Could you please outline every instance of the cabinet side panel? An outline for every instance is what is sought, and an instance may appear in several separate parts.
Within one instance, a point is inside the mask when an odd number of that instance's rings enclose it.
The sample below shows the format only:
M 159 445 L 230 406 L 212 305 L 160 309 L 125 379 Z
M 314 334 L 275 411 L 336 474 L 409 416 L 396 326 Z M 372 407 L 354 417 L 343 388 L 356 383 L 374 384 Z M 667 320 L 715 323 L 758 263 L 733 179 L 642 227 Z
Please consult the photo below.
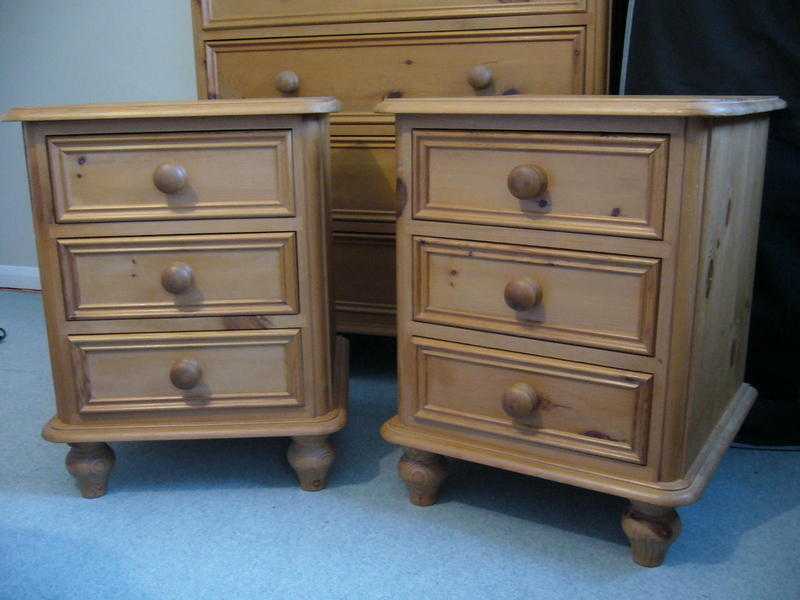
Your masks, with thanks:
M 715 121 L 711 134 L 703 213 L 703 233 L 700 251 L 688 400 L 684 469 L 690 467 L 743 381 L 752 294 L 767 138 L 768 118 L 756 118 Z

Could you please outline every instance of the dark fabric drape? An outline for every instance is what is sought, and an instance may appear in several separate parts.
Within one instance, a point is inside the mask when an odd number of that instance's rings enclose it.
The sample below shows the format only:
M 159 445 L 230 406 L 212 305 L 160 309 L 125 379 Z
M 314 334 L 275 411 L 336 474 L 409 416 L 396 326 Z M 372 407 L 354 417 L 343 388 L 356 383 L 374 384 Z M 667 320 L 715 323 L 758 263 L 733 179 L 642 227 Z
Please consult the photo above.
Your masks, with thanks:
M 800 444 L 800 235 L 800 28 L 800 0 L 682 0 L 674 2 L 659 0 L 636 0 L 633 11 L 626 86 L 624 94 L 773 94 L 783 96 L 789 109 L 772 114 L 747 366 L 747 380 L 758 388 L 760 396 L 738 438 L 751 443 Z

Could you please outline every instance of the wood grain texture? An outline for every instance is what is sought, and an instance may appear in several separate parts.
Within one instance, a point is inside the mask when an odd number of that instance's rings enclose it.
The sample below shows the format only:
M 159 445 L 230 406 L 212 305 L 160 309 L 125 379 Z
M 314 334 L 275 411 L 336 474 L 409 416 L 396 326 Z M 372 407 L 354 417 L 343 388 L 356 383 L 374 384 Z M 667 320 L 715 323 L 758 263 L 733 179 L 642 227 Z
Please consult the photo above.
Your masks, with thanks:
M 530 2 L 395 0 L 378 1 L 355 0 L 334 4 L 311 0 L 289 3 L 266 0 L 193 0 L 192 11 L 198 94 L 200 98 L 243 98 L 280 96 L 336 95 L 347 112 L 332 117 L 333 218 L 336 232 L 344 234 L 393 235 L 396 204 L 394 192 L 393 116 L 373 113 L 373 105 L 382 99 L 420 95 L 487 96 L 503 94 L 547 93 L 551 94 L 604 93 L 608 91 L 608 58 L 611 3 L 605 0 L 537 0 Z M 393 279 L 394 259 L 387 256 L 379 236 L 372 250 L 376 263 L 369 271 L 382 274 L 370 280 L 351 276 L 350 272 L 336 273 L 337 328 L 347 332 L 393 335 L 395 331 L 393 309 L 375 304 L 386 278 Z M 475 72 L 483 73 L 483 79 L 476 85 Z
M 703 208 L 703 223 L 693 327 L 694 342 L 688 391 L 684 468 L 689 468 L 744 377 L 750 316 L 767 141 L 768 119 L 764 117 L 746 121 L 721 124 L 710 131 L 709 152 Z
M 299 312 L 296 233 L 290 233 L 90 238 L 71 238 L 58 240 L 68 319 L 131 318 L 154 316 L 245 315 L 295 314 Z M 181 265 L 191 279 L 186 281 L 183 288 L 172 290 L 163 276 L 177 264 Z
M 263 409 L 281 416 L 308 414 L 303 387 L 302 338 L 299 330 L 271 330 L 267 331 L 92 335 L 70 336 L 79 402 L 78 412 L 82 415 L 115 414 L 118 418 L 128 413 L 133 418 L 136 413 L 202 410 L 206 412 L 248 407 Z M 202 366 L 202 374 L 195 385 L 182 389 L 171 380 L 171 371 L 179 361 L 193 360 Z
M 89 499 L 99 498 L 107 493 L 108 480 L 116 459 L 114 451 L 107 443 L 73 443 L 65 459 L 67 470 L 77 481 L 82 497 Z
M 545 97 L 532 99 L 467 101 L 452 113 L 435 112 L 449 107 L 449 99 L 409 101 L 398 121 L 398 414 L 381 429 L 386 440 L 409 449 L 476 462 L 625 497 L 633 503 L 622 519 L 636 563 L 659 566 L 682 526 L 674 508 L 698 501 L 757 394 L 742 380 L 765 154 L 768 115 L 758 113 L 784 105 L 778 98 L 675 98 L 573 99 L 559 110 Z M 605 229 L 534 230 L 521 214 L 503 223 L 493 218 L 496 207 L 528 196 L 527 186 L 541 196 L 552 195 L 563 181 L 575 186 L 575 198 L 623 200 L 640 182 L 636 197 L 658 197 L 659 221 L 646 236 Z M 538 172 L 542 157 L 519 156 L 493 171 L 499 140 L 512 140 L 520 146 L 529 138 L 582 140 L 581 157 Z M 615 182 L 598 188 L 581 171 L 587 156 L 608 151 L 608 139 L 649 141 L 650 164 L 645 169 L 611 163 L 598 170 Z M 598 342 L 608 318 L 629 332 L 628 344 Z M 444 138 L 442 157 L 421 155 L 418 139 Z M 454 209 L 433 211 L 417 199 L 426 197 L 452 199 Z M 507 181 L 516 168 L 528 169 L 521 181 Z M 540 312 L 534 324 L 525 323 L 520 314 Z M 551 140 L 549 152 L 562 161 Z M 469 151 L 483 159 L 470 164 Z M 491 195 L 505 186 L 505 198 Z M 578 323 L 585 316 L 592 332 Z M 574 282 L 567 271 L 577 268 Z
M 412 338 L 416 354 L 413 421 L 462 430 L 466 435 L 485 440 L 487 444 L 502 443 L 502 438 L 513 438 L 530 444 L 533 453 L 538 445 L 547 445 L 641 464 L 645 462 L 653 377 L 648 374 L 607 369 L 530 355 L 512 353 L 421 338 Z M 510 418 L 504 409 L 503 401 L 507 389 L 520 384 L 530 385 L 538 397 L 538 405 L 531 419 L 523 422 Z
M 289 217 L 295 214 L 294 189 L 291 168 L 292 157 L 291 131 L 259 131 L 54 137 L 47 140 L 53 181 L 56 218 L 58 222 L 91 222 L 261 216 Z M 182 170 L 186 183 L 173 193 L 166 193 L 158 188 L 157 179 L 165 166 Z
M 493 84 L 478 93 L 494 95 L 512 90 L 516 93 L 584 93 L 586 89 L 585 27 L 556 27 L 506 30 L 367 35 L 212 41 L 206 43 L 209 95 L 221 98 L 246 98 L 275 96 L 279 93 L 272 80 L 286 68 L 296 72 L 300 79 L 299 94 L 309 96 L 323 94 L 335 96 L 347 112 L 368 112 L 384 98 L 440 95 L 467 96 L 476 94 L 469 82 L 469 71 L 475 64 L 492 63 L 494 73 Z M 253 69 L 268 76 L 266 81 L 251 75 Z
M 414 218 L 652 238 L 661 238 L 665 199 L 668 138 L 661 136 L 596 135 L 581 133 L 505 133 L 489 131 L 426 131 L 414 134 L 415 178 L 413 182 Z M 528 199 L 515 198 L 508 182 L 514 171 L 521 167 L 539 169 L 546 180 L 546 191 Z
M 439 0 L 435 3 L 430 0 L 397 0 L 377 3 L 369 0 L 349 0 L 332 5 L 324 0 L 306 0 L 289 4 L 275 0 L 202 0 L 201 4 L 203 28 L 207 30 L 230 28 L 274 26 L 278 25 L 321 24 L 336 22 L 355 23 L 370 21 L 391 21 L 417 19 L 438 19 L 450 17 L 466 17 L 492 15 L 518 15 L 575 12 L 586 11 L 587 0 L 550 0 L 532 3 L 524 1 L 498 3 L 492 0 L 476 0 L 468 2 L 461 0 Z
M 345 426 L 346 414 L 347 342 L 335 342 L 328 280 L 330 171 L 327 116 L 315 102 L 286 100 L 263 104 L 258 102 L 209 104 L 83 107 L 65 114 L 56 109 L 18 115 L 44 119 L 23 124 L 58 413 L 42 432 L 50 441 L 95 445 L 113 441 L 269 436 L 325 436 Z M 171 202 L 192 191 L 198 211 L 176 209 Z
M 725 96 L 713 97 L 691 96 L 609 96 L 597 95 L 586 98 L 582 97 L 553 95 L 545 96 L 529 96 L 522 95 L 490 98 L 463 97 L 459 98 L 442 97 L 386 99 L 375 108 L 376 112 L 390 114 L 489 115 L 558 116 L 585 116 L 698 117 L 729 117 L 768 112 L 785 108 L 786 104 L 781 98 L 774 96 Z
M 436 238 L 414 237 L 414 320 L 550 340 L 652 355 L 654 346 L 659 274 L 659 262 L 653 259 L 577 252 Z M 516 278 L 530 278 L 540 288 L 541 300 L 528 310 L 516 310 L 508 305 L 504 297 L 506 286 Z
M 31 122 L 120 119 L 140 119 L 155 118 L 255 116 L 310 114 L 328 114 L 340 110 L 340 103 L 333 97 L 304 97 L 287 99 L 239 99 L 219 101 L 161 102 L 73 105 L 46 107 L 25 107 L 13 108 L 0 117 L 4 121 L 26 121 Z

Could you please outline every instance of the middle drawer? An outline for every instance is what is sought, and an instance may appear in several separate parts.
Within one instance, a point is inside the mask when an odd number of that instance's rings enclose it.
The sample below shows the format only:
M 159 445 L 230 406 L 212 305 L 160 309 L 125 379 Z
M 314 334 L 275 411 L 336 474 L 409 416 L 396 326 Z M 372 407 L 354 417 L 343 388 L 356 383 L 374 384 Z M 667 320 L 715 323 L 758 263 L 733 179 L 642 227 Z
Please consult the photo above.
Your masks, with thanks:
M 298 314 L 299 310 L 296 235 L 293 231 L 274 233 L 118 237 L 71 239 L 58 239 L 58 247 L 67 320 L 86 319 L 226 315 Z
M 652 355 L 654 347 L 660 263 L 657 259 L 450 239 L 415 237 L 413 243 L 414 285 L 413 318 L 418 321 L 447 325 L 641 354 Z

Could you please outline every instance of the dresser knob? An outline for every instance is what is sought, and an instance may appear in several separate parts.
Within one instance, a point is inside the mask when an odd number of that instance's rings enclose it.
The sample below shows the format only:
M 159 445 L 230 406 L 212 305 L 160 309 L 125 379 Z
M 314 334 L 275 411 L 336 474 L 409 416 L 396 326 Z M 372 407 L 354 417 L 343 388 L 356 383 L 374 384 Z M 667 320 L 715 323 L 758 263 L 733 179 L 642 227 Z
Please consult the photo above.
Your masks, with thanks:
M 512 309 L 519 312 L 531 310 L 541 302 L 542 292 L 540 285 L 530 278 L 524 277 L 513 280 L 506 285 L 504 292 L 505 303 Z
M 188 264 L 182 263 L 174 263 L 162 271 L 161 280 L 163 288 L 168 292 L 175 295 L 181 294 L 189 290 L 193 285 L 194 281 L 193 270 Z
M 484 89 L 491 85 L 493 78 L 493 73 L 492 69 L 485 65 L 476 65 L 470 69 L 467 79 L 470 85 L 476 90 Z
M 179 165 L 166 163 L 157 167 L 153 175 L 153 181 L 156 188 L 164 194 L 174 194 L 179 192 L 185 188 L 188 182 L 188 175 L 185 169 Z
M 534 389 L 527 383 L 516 383 L 505 390 L 503 394 L 502 405 L 504 410 L 512 419 L 519 420 L 524 420 L 530 418 L 539 405 L 540 401 L 538 396 Z
M 523 200 L 535 199 L 546 192 L 548 184 L 548 178 L 546 172 L 540 167 L 536 165 L 521 165 L 516 167 L 509 173 L 507 183 L 510 193 L 517 198 Z
M 200 382 L 202 375 L 202 369 L 198 361 L 192 358 L 180 359 L 174 362 L 170 370 L 170 379 L 173 385 L 178 389 L 187 390 L 194 388 Z
M 284 94 L 291 94 L 297 91 L 300 85 L 300 80 L 298 74 L 290 70 L 286 70 L 281 72 L 276 76 L 275 83 L 277 90 Z

